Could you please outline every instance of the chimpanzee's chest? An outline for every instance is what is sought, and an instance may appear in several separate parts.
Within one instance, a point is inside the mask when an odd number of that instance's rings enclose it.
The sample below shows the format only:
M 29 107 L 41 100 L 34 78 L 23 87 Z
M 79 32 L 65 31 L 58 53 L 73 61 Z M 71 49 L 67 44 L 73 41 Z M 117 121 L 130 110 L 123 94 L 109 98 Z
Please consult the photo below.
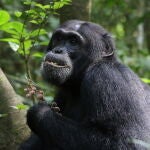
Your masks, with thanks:
M 84 113 L 83 109 L 84 110 L 81 105 L 77 102 L 72 103 L 74 102 L 72 102 L 68 102 L 70 103 L 66 103 L 64 107 L 64 111 L 63 111 L 62 115 L 66 117 L 76 121 L 79 122 L 83 120 Z

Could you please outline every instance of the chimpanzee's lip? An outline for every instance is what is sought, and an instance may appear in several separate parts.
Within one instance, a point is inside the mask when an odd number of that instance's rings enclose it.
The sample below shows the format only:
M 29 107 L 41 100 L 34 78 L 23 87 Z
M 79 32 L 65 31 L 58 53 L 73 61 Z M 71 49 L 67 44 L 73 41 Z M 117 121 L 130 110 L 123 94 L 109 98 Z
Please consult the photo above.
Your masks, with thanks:
M 51 66 L 58 68 L 65 68 L 69 66 L 66 65 L 62 65 L 57 62 L 49 61 L 45 61 L 45 63 Z

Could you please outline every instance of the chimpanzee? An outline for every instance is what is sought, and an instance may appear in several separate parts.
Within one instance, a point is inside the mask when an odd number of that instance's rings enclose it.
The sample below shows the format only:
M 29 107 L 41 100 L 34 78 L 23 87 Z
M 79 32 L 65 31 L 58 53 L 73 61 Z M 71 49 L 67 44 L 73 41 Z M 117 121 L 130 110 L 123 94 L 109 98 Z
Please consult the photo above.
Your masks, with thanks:
M 29 139 L 21 145 L 20 150 L 146 150 L 146 147 L 140 143 L 144 142 L 148 143 L 150 139 L 150 90 L 139 78 L 136 74 L 127 67 L 120 63 L 117 58 L 115 52 L 115 46 L 110 34 L 102 27 L 96 24 L 89 22 L 77 20 L 71 20 L 66 22 L 56 29 L 53 34 L 48 47 L 46 55 L 41 66 L 41 71 L 43 76 L 46 81 L 57 86 L 58 88 L 58 92 L 54 99 L 60 109 L 60 113 L 56 112 L 45 102 L 40 102 L 29 109 L 27 115 L 27 123 L 33 133 Z

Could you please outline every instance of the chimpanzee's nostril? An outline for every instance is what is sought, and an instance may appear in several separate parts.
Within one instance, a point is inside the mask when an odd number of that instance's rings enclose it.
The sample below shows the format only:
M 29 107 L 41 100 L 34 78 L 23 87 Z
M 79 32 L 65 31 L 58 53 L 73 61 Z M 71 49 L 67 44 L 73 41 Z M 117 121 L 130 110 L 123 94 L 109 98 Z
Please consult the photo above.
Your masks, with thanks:
M 61 49 L 56 49 L 55 48 L 54 53 L 59 54 L 60 54 L 64 51 Z

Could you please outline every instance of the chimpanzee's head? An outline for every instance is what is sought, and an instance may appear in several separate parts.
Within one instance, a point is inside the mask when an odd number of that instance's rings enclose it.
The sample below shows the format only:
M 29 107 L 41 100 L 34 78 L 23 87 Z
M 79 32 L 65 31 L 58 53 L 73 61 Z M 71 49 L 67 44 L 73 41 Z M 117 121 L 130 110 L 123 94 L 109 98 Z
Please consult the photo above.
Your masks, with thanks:
M 59 85 L 63 84 L 68 81 L 73 80 L 80 79 L 86 69 L 90 64 L 101 61 L 103 58 L 112 57 L 113 57 L 114 47 L 112 40 L 108 33 L 100 26 L 90 22 L 86 22 L 77 20 L 70 20 L 61 25 L 60 27 L 55 30 L 53 34 L 47 49 L 47 53 L 42 64 L 42 74 L 45 79 L 50 82 L 54 84 Z

